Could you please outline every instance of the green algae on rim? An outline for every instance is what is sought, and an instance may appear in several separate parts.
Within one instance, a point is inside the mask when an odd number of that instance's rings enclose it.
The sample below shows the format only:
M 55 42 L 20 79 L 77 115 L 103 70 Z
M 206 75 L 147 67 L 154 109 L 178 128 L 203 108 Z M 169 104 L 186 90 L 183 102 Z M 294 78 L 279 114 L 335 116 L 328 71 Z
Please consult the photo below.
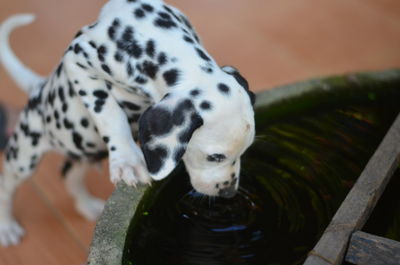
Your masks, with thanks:
M 351 100 L 373 101 L 381 95 L 384 87 L 385 95 L 391 91 L 400 89 L 400 70 L 391 70 L 381 72 L 353 74 L 312 80 L 291 85 L 280 87 L 267 91 L 258 94 L 256 106 L 258 109 L 267 110 L 267 114 L 257 118 L 267 121 L 273 120 L 288 115 L 292 115 L 310 107 L 317 107 L 324 106 L 328 101 L 332 101 L 332 97 L 339 102 L 347 102 Z M 136 208 L 144 193 L 147 187 L 142 187 L 134 189 L 123 184 L 119 184 L 114 192 L 107 202 L 104 212 L 97 223 L 89 254 L 88 264 L 94 265 L 103 264 L 110 265 L 117 264 L 121 264 L 124 248 L 125 240 L 130 222 L 134 215 Z M 342 93 L 345 89 L 346 93 Z M 302 104 L 298 104 L 301 100 Z

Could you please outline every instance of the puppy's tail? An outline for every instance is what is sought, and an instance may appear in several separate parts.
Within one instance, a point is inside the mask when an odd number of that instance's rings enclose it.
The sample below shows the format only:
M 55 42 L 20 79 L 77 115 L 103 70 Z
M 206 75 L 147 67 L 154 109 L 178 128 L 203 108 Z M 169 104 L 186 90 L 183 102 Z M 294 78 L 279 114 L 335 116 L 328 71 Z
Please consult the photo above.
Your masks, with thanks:
M 31 70 L 21 62 L 11 49 L 9 43 L 9 35 L 14 29 L 24 25 L 30 24 L 34 19 L 34 15 L 30 14 L 19 14 L 11 17 L 5 20 L 0 26 L 0 61 L 16 83 L 22 89 L 29 94 L 33 90 L 37 87 L 44 83 L 45 78 L 40 76 Z

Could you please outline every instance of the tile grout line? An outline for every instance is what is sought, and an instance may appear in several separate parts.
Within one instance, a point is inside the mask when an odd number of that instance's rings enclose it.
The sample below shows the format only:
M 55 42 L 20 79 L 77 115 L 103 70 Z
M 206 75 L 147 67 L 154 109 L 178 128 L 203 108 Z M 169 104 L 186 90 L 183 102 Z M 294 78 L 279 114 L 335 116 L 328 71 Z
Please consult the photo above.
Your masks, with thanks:
M 53 205 L 46 194 L 40 187 L 36 182 L 35 180 L 31 179 L 30 179 L 29 183 L 33 188 L 35 191 L 44 202 L 50 210 L 60 222 L 67 232 L 72 238 L 78 244 L 81 249 L 87 253 L 88 253 L 88 248 L 79 238 L 74 230 L 65 220 L 59 210 L 55 207 Z

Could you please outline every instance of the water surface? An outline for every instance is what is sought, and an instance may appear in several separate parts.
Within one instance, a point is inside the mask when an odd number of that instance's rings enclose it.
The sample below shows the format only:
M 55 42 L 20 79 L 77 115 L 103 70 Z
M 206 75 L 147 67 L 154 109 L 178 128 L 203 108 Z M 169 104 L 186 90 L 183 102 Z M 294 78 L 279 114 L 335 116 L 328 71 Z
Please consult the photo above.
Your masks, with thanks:
M 242 158 L 241 187 L 239 193 L 233 199 L 211 198 L 194 192 L 190 186 L 188 177 L 182 165 L 166 180 L 155 184 L 145 195 L 131 224 L 124 253 L 124 264 L 145 265 L 222 265 L 301 264 L 310 250 L 316 243 L 335 212 L 400 110 L 400 92 L 376 94 L 371 92 L 364 99 L 351 102 L 335 102 L 321 106 L 308 108 L 272 119 L 263 114 L 263 109 L 257 110 L 257 136 L 255 142 Z M 400 183 L 398 171 L 392 182 L 396 184 L 388 190 L 375 211 L 365 229 L 370 232 L 400 240 L 400 196 L 394 196 Z

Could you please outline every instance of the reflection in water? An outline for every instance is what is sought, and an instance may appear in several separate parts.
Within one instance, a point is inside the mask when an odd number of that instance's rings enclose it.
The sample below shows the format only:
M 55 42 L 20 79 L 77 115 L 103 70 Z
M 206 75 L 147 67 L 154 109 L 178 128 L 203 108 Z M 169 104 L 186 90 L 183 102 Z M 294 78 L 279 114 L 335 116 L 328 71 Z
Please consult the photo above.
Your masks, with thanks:
M 392 97 L 379 100 L 373 97 L 368 105 L 343 106 L 330 109 L 314 110 L 272 122 L 258 121 L 257 136 L 256 141 L 243 157 L 240 192 L 233 199 L 227 199 L 206 197 L 193 191 L 189 184 L 188 177 L 181 165 L 168 180 L 157 183 L 147 192 L 138 209 L 130 228 L 124 255 L 124 263 L 138 265 L 197 265 L 300 264 L 317 241 L 324 229 L 381 140 L 400 108 Z M 387 222 L 384 233 L 391 233 L 393 238 L 400 237 L 400 212 Z M 382 221 L 372 220 L 368 225 L 371 231 L 382 226 Z M 384 212 L 393 211 L 382 204 L 378 210 Z M 397 196 L 397 209 L 400 209 L 399 199 Z

